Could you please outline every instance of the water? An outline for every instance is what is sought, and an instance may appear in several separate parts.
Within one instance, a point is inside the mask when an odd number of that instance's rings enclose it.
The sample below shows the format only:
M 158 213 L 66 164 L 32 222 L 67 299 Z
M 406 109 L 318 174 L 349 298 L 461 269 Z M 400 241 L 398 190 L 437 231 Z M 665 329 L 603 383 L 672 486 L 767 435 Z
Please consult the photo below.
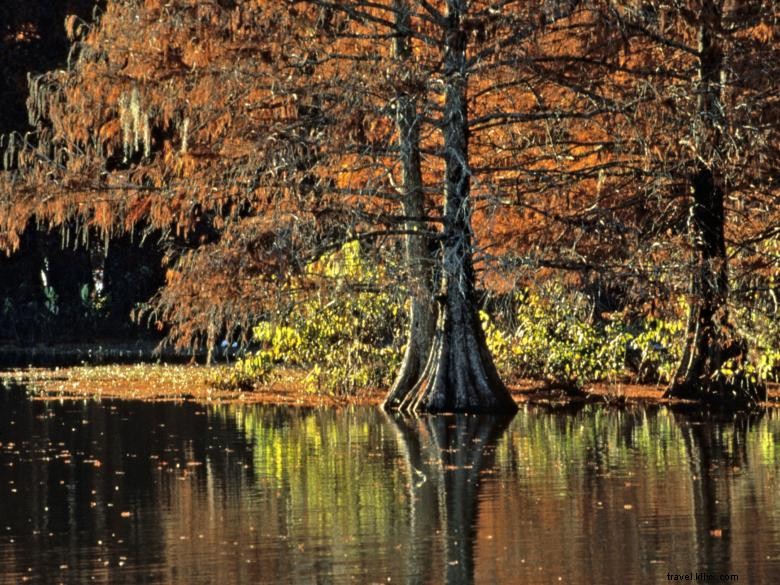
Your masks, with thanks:
M 780 419 L 778 413 L 717 423 L 664 409 L 618 411 L 591 406 L 574 413 L 525 408 L 511 421 L 474 417 L 448 417 L 395 420 L 376 409 L 316 410 L 259 407 L 80 402 L 50 403 L 28 401 L 20 392 L 0 391 L 0 584 L 35 583 L 175 584 L 292 583 L 662 583 L 668 574 L 697 573 L 738 575 L 740 583 L 776 583 L 780 577 Z

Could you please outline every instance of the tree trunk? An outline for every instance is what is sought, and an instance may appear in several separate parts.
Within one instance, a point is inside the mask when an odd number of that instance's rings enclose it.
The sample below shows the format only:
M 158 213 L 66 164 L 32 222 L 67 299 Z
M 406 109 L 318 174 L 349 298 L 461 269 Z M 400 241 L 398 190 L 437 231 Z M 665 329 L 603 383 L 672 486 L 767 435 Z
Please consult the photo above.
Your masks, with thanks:
M 445 107 L 443 124 L 445 163 L 444 245 L 442 263 L 443 273 L 442 292 L 439 296 L 441 306 L 434 343 L 421 379 L 398 407 L 404 411 L 514 413 L 518 407 L 499 377 L 488 349 L 478 314 L 473 260 L 470 195 L 470 171 L 468 163 L 468 122 L 466 92 L 466 52 L 467 34 L 461 21 L 466 5 L 465 0 L 447 0 L 446 49 L 444 67 Z
M 763 398 L 764 387 L 754 376 L 744 372 L 747 361 L 747 347 L 730 320 L 728 310 L 729 283 L 725 231 L 725 200 L 726 182 L 718 166 L 723 156 L 723 141 L 722 130 L 724 123 L 722 96 L 726 72 L 722 44 L 717 32 L 721 27 L 722 10 L 716 0 L 708 0 L 704 5 L 699 26 L 699 89 L 698 103 L 699 131 L 697 168 L 692 179 L 693 192 L 690 229 L 693 240 L 694 266 L 691 281 L 686 342 L 684 353 L 674 380 L 664 396 L 702 400 L 719 404 L 751 404 Z M 725 375 L 721 368 L 731 360 L 734 374 Z
M 419 145 L 420 137 L 420 122 L 414 97 L 403 91 L 397 97 L 396 125 L 399 137 L 399 147 L 402 172 L 403 210 L 406 217 L 406 231 L 420 233 L 407 235 L 405 241 L 406 263 L 411 286 L 410 319 L 406 349 L 399 373 L 385 400 L 384 407 L 388 409 L 398 408 L 421 378 L 432 346 L 436 326 L 437 308 L 434 298 L 434 290 L 430 238 L 426 235 L 428 227 L 421 218 L 425 216 L 423 183 Z M 410 66 L 411 54 L 408 33 L 410 27 L 408 4 L 403 0 L 395 0 L 397 37 L 394 42 L 395 57 L 401 66 Z

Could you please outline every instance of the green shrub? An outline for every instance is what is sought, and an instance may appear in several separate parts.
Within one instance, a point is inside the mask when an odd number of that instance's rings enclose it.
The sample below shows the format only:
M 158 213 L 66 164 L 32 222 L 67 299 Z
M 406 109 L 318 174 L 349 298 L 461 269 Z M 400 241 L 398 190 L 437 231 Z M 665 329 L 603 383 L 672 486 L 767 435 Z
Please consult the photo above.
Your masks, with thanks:
M 254 390 L 257 385 L 265 383 L 270 380 L 275 364 L 268 353 L 262 350 L 248 355 L 240 359 L 232 366 L 219 368 L 209 381 L 210 385 L 219 390 L 234 390 L 247 391 Z
M 484 312 L 482 318 L 488 344 L 501 374 L 506 377 L 513 376 L 544 380 L 551 385 L 576 390 L 593 381 L 614 378 L 621 374 L 624 368 L 626 349 L 630 336 L 620 323 L 607 322 L 595 324 L 591 322 L 592 303 L 584 294 L 568 291 L 560 284 L 551 283 L 535 291 L 526 291 L 515 298 L 517 307 L 513 320 L 516 326 L 508 331 L 500 329 Z
M 745 307 L 741 307 L 734 311 L 735 320 L 746 337 L 750 348 L 755 353 L 755 358 L 749 368 L 749 373 L 758 376 L 761 380 L 780 382 L 780 321 L 774 309 L 764 310 L 762 306 L 750 311 Z M 729 363 L 727 367 L 734 365 Z
M 401 299 L 387 288 L 384 268 L 365 256 L 358 243 L 354 241 L 308 267 L 309 278 L 323 278 L 331 287 L 330 294 L 312 293 L 296 298 L 291 312 L 273 315 L 271 319 L 259 323 L 253 330 L 253 340 L 262 348 L 239 360 L 234 368 L 219 378 L 230 387 L 234 379 L 237 387 L 250 387 L 268 380 L 275 366 L 300 367 L 310 370 L 305 380 L 307 390 L 338 395 L 353 394 L 360 388 L 386 386 L 390 384 L 403 356 L 403 329 L 405 312 L 401 310 Z
M 653 317 L 640 322 L 637 327 L 638 331 L 633 335 L 630 341 L 630 347 L 635 353 L 637 359 L 634 368 L 639 382 L 669 383 L 674 375 L 681 359 L 684 347 L 686 324 L 684 318 L 673 318 L 665 319 Z M 687 313 L 687 303 L 681 302 L 684 307 Z
M 402 360 L 405 318 L 402 299 L 386 286 L 386 270 L 369 259 L 355 242 L 307 267 L 310 278 L 321 277 L 332 286 L 328 291 L 296 295 L 291 304 L 296 310 L 273 315 L 253 328 L 253 338 L 259 349 L 237 361 L 234 367 L 219 372 L 213 383 L 217 387 L 247 390 L 272 379 L 274 369 L 281 366 L 307 369 L 306 390 L 339 395 L 353 394 L 364 388 L 389 386 Z M 625 312 L 615 313 L 605 319 L 594 319 L 593 299 L 558 282 L 548 282 L 535 289 L 515 294 L 510 313 L 493 316 L 481 311 L 480 315 L 489 348 L 501 375 L 507 379 L 520 377 L 545 381 L 552 386 L 575 390 L 593 382 L 612 382 L 630 375 L 639 382 L 670 383 L 681 358 L 685 339 L 687 303 L 683 297 L 662 316 L 628 318 Z M 749 311 L 743 307 L 733 312 L 740 328 L 757 357 L 745 367 L 750 375 L 776 381 L 780 372 L 780 322 L 765 311 Z M 727 376 L 738 374 L 736 364 L 726 363 L 722 373 Z

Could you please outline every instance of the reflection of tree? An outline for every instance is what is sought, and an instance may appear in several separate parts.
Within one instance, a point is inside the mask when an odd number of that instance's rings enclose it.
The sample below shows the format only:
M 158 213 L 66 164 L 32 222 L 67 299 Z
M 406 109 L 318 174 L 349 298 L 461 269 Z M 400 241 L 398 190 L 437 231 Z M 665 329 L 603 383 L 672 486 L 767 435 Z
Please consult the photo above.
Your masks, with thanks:
M 688 454 L 692 480 L 691 484 L 694 516 L 696 520 L 695 530 L 697 571 L 705 571 L 710 574 L 732 572 L 732 503 L 735 497 L 732 492 L 734 471 L 748 466 L 747 442 L 749 430 L 759 422 L 763 414 L 745 415 L 715 425 L 711 413 L 702 413 L 699 409 L 690 412 L 676 411 L 674 417 L 681 431 Z
M 478 511 L 478 497 L 481 476 L 485 470 L 493 467 L 496 445 L 512 418 L 459 415 L 413 418 L 388 415 L 401 442 L 409 472 L 411 540 L 407 561 L 407 579 L 409 583 L 424 583 L 434 581 L 436 567 L 430 562 L 434 555 L 434 540 L 431 536 L 438 533 L 442 534 L 446 583 L 472 583 L 474 579 L 474 549 Z

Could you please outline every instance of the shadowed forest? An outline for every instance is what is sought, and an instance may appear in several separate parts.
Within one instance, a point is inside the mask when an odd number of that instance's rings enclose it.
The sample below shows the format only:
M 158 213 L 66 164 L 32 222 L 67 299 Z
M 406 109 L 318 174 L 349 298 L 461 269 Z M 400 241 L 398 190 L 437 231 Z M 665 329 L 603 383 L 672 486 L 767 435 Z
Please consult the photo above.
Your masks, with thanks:
M 574 396 L 592 383 L 652 383 L 667 388 L 666 395 L 738 409 L 762 403 L 780 374 L 780 224 L 778 152 L 780 145 L 780 4 L 770 0 L 344 0 L 104 0 L 5 0 L 0 9 L 0 343 L 24 349 L 50 344 L 157 343 L 226 364 L 212 379 L 217 387 L 251 390 L 289 368 L 303 372 L 302 384 L 313 392 L 351 395 L 363 388 L 389 388 L 385 408 L 410 412 L 515 412 L 507 384 L 529 378 Z

